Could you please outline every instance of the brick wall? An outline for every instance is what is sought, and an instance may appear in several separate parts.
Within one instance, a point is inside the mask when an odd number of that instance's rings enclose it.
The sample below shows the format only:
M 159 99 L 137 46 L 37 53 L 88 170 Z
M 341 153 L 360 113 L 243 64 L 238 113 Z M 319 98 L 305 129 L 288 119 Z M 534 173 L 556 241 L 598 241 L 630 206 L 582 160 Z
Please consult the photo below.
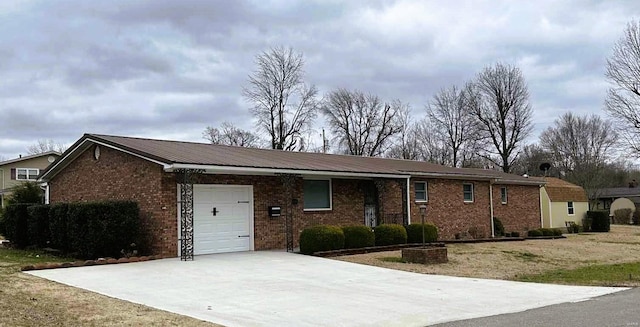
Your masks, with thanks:
M 494 212 L 494 216 L 500 219 L 504 226 L 506 232 L 518 231 L 523 236 L 523 232 L 527 230 L 536 229 L 541 227 L 540 212 L 540 190 L 538 186 L 511 185 L 501 185 L 493 184 Z M 501 187 L 507 187 L 507 204 L 501 204 Z
M 425 221 L 437 225 L 440 239 L 454 239 L 456 233 L 471 232 L 477 235 L 486 237 L 490 236 L 490 216 L 488 182 L 468 181 L 474 185 L 474 201 L 470 203 L 463 202 L 463 183 L 468 182 L 461 180 L 427 179 L 413 178 L 410 186 L 411 190 L 411 223 L 421 223 L 420 204 L 415 201 L 414 182 L 419 181 L 427 181 L 428 199 Z
M 440 239 L 453 239 L 457 233 L 474 232 L 479 236 L 491 237 L 491 220 L 489 201 L 489 183 L 474 181 L 413 178 L 411 185 L 411 222 L 420 224 L 421 218 L 419 206 L 424 203 L 415 202 L 414 182 L 419 181 L 427 182 L 428 193 L 427 210 L 424 221 L 437 225 Z M 507 185 L 508 200 L 506 205 L 501 204 L 500 189 L 503 185 L 493 185 L 494 216 L 500 218 L 507 231 L 522 231 L 540 227 L 539 186 Z M 474 203 L 465 203 L 463 199 L 463 183 L 474 183 Z

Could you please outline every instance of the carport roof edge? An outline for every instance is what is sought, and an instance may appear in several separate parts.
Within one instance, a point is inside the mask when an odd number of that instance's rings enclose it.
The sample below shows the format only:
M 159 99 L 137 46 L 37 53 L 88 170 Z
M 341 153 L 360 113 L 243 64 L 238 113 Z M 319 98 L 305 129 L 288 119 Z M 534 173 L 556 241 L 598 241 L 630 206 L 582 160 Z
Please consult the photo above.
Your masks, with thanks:
M 330 174 L 336 176 L 366 176 L 388 178 L 399 178 L 418 177 L 475 180 L 488 180 L 504 184 L 522 184 L 541 185 L 545 182 L 520 176 L 487 169 L 460 168 L 448 167 L 422 161 L 304 152 L 296 152 L 277 150 L 239 147 L 201 143 L 94 134 L 85 134 L 63 153 L 60 159 L 41 174 L 40 181 L 48 181 L 93 144 L 98 144 L 124 152 L 161 165 L 167 171 L 182 168 L 198 168 L 207 167 L 220 171 L 225 170 L 238 174 L 244 172 L 269 173 L 288 172 L 300 174 Z

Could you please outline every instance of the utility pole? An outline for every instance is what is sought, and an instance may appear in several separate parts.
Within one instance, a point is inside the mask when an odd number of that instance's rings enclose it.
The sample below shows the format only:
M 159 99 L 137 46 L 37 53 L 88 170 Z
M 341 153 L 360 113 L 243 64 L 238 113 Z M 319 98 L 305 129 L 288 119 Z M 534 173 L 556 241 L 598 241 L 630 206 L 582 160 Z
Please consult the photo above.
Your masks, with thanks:
M 325 136 L 325 130 L 323 127 L 322 132 L 322 140 L 323 144 L 322 149 L 323 147 L 323 153 L 326 153 L 326 148 L 327 142 Z

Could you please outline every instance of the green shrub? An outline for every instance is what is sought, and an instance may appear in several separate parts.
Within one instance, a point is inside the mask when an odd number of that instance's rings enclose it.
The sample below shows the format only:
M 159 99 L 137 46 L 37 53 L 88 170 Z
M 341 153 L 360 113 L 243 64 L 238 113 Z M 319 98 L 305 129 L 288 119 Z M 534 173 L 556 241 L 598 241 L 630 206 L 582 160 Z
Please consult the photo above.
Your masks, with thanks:
M 30 245 L 28 229 L 28 213 L 27 208 L 34 204 L 11 204 L 6 207 L 4 215 L 4 222 L 6 235 L 4 235 L 13 245 L 19 248 L 23 248 Z
M 542 236 L 552 236 L 554 235 L 552 229 L 548 228 L 540 228 L 539 231 L 541 232 Z
M 422 243 L 423 239 L 422 238 L 423 224 L 410 224 L 405 227 L 407 235 L 407 243 Z M 433 242 L 437 241 L 438 237 L 438 233 L 436 225 L 426 223 L 428 224 L 424 224 L 424 228 L 425 242 Z
M 11 188 L 11 195 L 7 197 L 7 205 L 16 204 L 26 203 L 31 204 L 42 204 L 44 199 L 44 192 L 36 182 L 24 182 L 20 184 Z
M 578 233 L 580 230 L 580 226 L 574 222 L 569 222 L 569 225 L 567 227 L 567 232 L 570 233 Z
M 563 233 L 561 229 L 557 228 L 553 228 L 552 231 L 552 235 L 555 236 L 562 236 Z
M 520 233 L 516 231 L 512 231 L 514 232 L 507 233 L 508 235 L 506 236 L 515 237 L 520 237 Z
M 367 226 L 361 225 L 355 226 L 349 226 L 341 227 L 344 235 L 344 248 L 347 249 L 370 247 L 375 245 L 375 234 L 371 228 Z
M 374 228 L 375 236 L 375 240 L 376 246 L 380 246 L 402 244 L 407 244 L 407 232 L 403 226 L 398 224 L 383 224 L 378 226 Z
M 539 230 L 531 230 L 527 232 L 527 236 L 532 237 L 536 237 L 543 236 L 542 232 Z
M 5 236 L 6 234 L 6 225 L 4 219 L 4 208 L 2 207 L 0 207 L 0 236 Z
M 312 254 L 319 251 L 326 251 L 343 249 L 345 244 L 345 235 L 342 229 L 336 226 L 322 225 L 318 225 L 307 228 L 303 230 L 300 236 L 300 251 L 304 254 Z
M 505 234 L 505 230 L 503 225 L 500 219 L 496 217 L 493 217 L 494 235 L 497 236 L 504 236 Z
M 587 211 L 587 217 L 591 222 L 591 231 L 596 232 L 609 232 L 610 228 L 610 220 L 607 211 Z
M 40 248 L 47 247 L 50 240 L 49 219 L 49 213 L 50 205 L 32 205 L 27 208 L 28 214 L 28 237 L 31 245 L 34 245 Z
M 632 223 L 635 225 L 639 225 L 640 223 L 640 209 L 636 209 L 633 214 L 632 217 Z M 1 234 L 1 229 L 0 232 Z
M 70 245 L 70 250 L 82 258 L 117 257 L 122 255 L 121 251 L 130 248 L 139 241 L 139 209 L 136 202 L 126 201 L 106 201 L 104 202 L 74 203 L 69 205 L 67 225 Z
M 68 234 L 68 228 L 67 221 L 69 206 L 67 203 L 58 203 L 51 205 L 49 212 L 49 224 L 51 239 L 51 247 L 55 248 L 64 252 L 69 252 L 70 248 L 70 244 Z

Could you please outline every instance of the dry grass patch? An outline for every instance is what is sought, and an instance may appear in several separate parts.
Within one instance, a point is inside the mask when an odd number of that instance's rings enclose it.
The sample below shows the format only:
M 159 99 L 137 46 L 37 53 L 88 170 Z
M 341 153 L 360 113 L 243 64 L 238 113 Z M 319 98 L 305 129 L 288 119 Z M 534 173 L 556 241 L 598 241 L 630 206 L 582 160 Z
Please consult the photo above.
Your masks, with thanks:
M 539 274 L 560 269 L 573 269 L 597 265 L 640 262 L 640 226 L 612 225 L 610 233 L 568 234 L 566 239 L 543 240 L 532 240 L 508 242 L 465 244 L 451 244 L 447 246 L 449 262 L 444 264 L 428 265 L 405 263 L 391 259 L 401 257 L 401 251 L 393 251 L 338 257 L 334 259 L 352 262 L 420 273 L 482 278 L 514 280 L 526 275 Z M 629 283 L 633 286 L 640 286 L 639 281 Z
M 214 324 L 125 301 L 119 300 L 91 292 L 39 278 L 19 272 L 19 268 L 24 265 L 45 262 L 57 262 L 70 260 L 52 257 L 39 253 L 0 248 L 0 313 L 0 326 L 219 326 Z

